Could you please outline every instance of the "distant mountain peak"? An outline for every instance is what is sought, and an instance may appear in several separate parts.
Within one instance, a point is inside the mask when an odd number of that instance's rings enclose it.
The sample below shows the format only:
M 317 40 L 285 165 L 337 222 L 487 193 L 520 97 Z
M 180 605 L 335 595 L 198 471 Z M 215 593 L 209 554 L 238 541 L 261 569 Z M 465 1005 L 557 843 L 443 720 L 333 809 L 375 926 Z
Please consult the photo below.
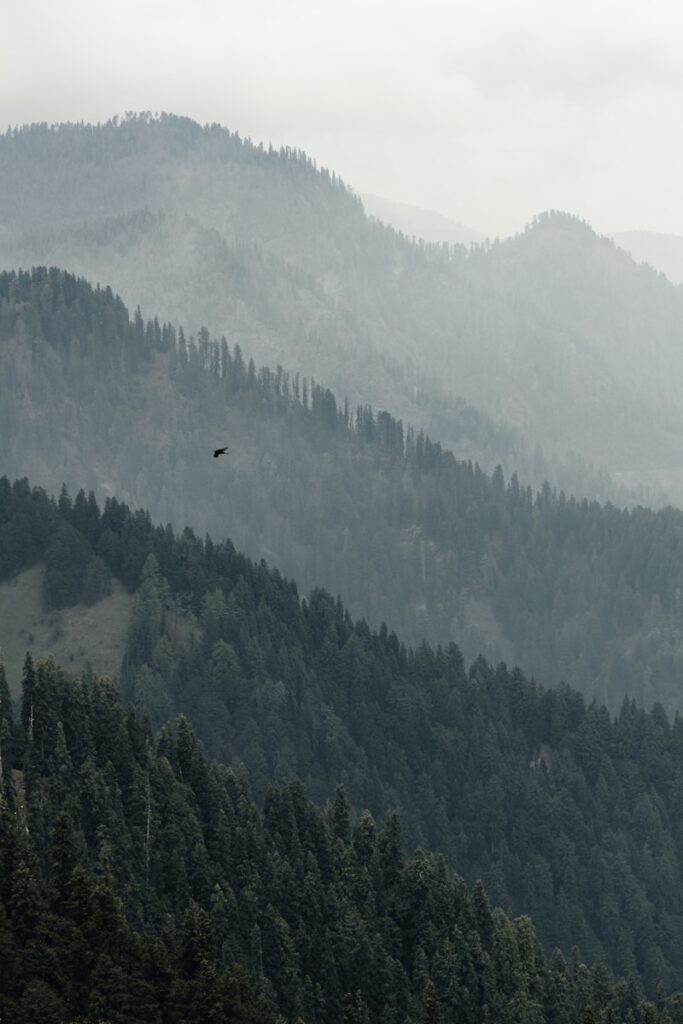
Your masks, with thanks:
M 569 230 L 577 234 L 598 237 L 591 224 L 586 220 L 571 212 L 555 209 L 549 209 L 534 216 L 525 229 L 526 233 L 560 229 L 565 231 Z

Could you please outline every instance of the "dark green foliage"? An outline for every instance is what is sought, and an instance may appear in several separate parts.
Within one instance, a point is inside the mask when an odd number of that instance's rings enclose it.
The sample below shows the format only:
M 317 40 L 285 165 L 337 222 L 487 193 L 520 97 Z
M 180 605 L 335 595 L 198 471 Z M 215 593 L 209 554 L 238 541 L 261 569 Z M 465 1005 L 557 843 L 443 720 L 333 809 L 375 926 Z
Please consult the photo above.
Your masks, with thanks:
M 81 600 L 87 605 L 93 605 L 111 593 L 111 577 L 103 560 L 98 555 L 93 555 L 89 559 L 86 569 L 80 596 Z
M 75 604 L 82 598 L 88 569 L 93 559 L 89 546 L 83 537 L 63 519 L 46 547 L 45 557 L 44 597 L 47 608 L 61 608 Z M 88 580 L 88 597 L 92 597 L 92 580 Z M 61 513 L 68 515 L 71 507 L 62 509 L 60 504 Z
M 385 627 L 373 633 L 364 622 L 354 623 L 339 601 L 318 589 L 303 603 L 293 583 L 237 554 L 230 543 L 201 542 L 188 529 L 179 538 L 113 499 L 92 520 L 89 543 L 111 572 L 137 591 L 122 679 L 123 688 L 156 727 L 181 712 L 193 723 L 210 754 L 235 767 L 247 764 L 253 789 L 259 800 L 273 781 L 298 775 L 319 804 L 331 799 L 330 827 L 335 840 L 350 841 L 371 877 L 378 862 L 389 877 L 397 876 L 400 850 L 422 845 L 441 851 L 470 883 L 482 877 L 494 903 L 513 913 L 531 913 L 545 948 L 579 946 L 586 957 L 606 960 L 617 974 L 635 974 L 652 994 L 660 980 L 668 991 L 683 984 L 678 950 L 683 947 L 683 832 L 679 822 L 683 793 L 683 723 L 677 717 L 672 724 L 658 705 L 648 714 L 627 699 L 616 719 L 567 687 L 546 691 L 516 671 L 478 659 L 467 672 L 458 647 L 406 649 Z M 100 704 L 94 735 L 83 707 L 63 719 L 49 696 L 44 673 L 27 660 L 21 721 L 28 766 L 51 767 L 53 791 L 64 801 L 76 766 L 101 742 L 116 766 L 124 739 L 120 724 Z M 41 556 L 38 523 L 57 524 L 64 516 L 72 529 L 78 499 L 61 510 L 42 491 L 0 484 L 8 516 L 28 519 L 24 531 L 35 538 L 32 558 Z M 196 743 L 183 720 L 174 746 L 162 732 L 161 747 L 183 779 L 203 784 Z M 378 842 L 370 816 L 360 817 L 353 832 L 351 807 L 368 807 L 378 822 L 395 807 L 403 814 L 403 836 L 391 816 Z M 478 891 L 474 896 L 481 932 L 490 932 L 490 911 Z M 191 853 L 187 852 L 166 866 L 171 888 Z M 230 912 L 231 896 L 214 905 L 214 928 Z M 283 978 L 288 975 L 288 937 L 280 929 Z M 206 899 L 211 901 L 212 883 L 193 859 Z M 262 937 L 251 929 L 254 959 L 262 955 Z M 282 805 L 270 801 L 266 815 L 281 816 Z M 74 742 L 81 751 L 75 761 L 65 754 Z
M 137 591 L 128 636 L 127 671 L 132 671 L 135 667 L 147 662 L 151 662 L 158 642 L 162 637 L 165 589 L 159 570 L 158 562 L 154 555 L 150 554 L 142 567 L 140 585 Z
M 11 787 L 11 770 L 15 756 L 15 737 L 14 718 L 11 698 L 1 652 L 0 650 L 0 796 L 9 799 Z
M 407 861 L 396 848 L 397 820 L 380 829 L 362 814 L 351 838 L 337 835 L 339 812 L 323 813 L 307 800 L 296 781 L 268 791 L 263 816 L 251 804 L 244 779 L 205 759 L 190 727 L 183 720 L 165 730 L 156 745 L 106 682 L 68 682 L 53 662 L 36 666 L 57 723 L 43 763 L 24 752 L 28 832 L 0 797 L 0 1017 L 13 1022 L 107 1021 L 113 1024 L 281 1024 L 443 1024 L 450 1020 L 473 1024 L 488 1020 L 509 1024 L 560 1024 L 563 1020 L 610 1021 L 628 1005 L 637 1024 L 683 1021 L 676 1001 L 642 1004 L 633 986 L 616 985 L 603 969 L 543 956 L 528 918 L 512 922 L 500 910 L 491 911 L 481 885 L 471 894 L 462 880 L 446 871 L 443 861 L 420 852 Z M 66 757 L 72 768 L 67 790 L 59 794 L 54 787 L 55 764 Z M 90 739 L 87 752 L 69 723 L 78 719 Z
M 264 554 L 306 591 L 318 585 L 340 594 L 351 611 L 376 626 L 384 620 L 408 642 L 459 643 L 467 655 L 520 664 L 547 684 L 567 682 L 618 710 L 624 695 L 683 711 L 680 677 L 683 640 L 679 578 L 683 569 L 682 514 L 674 511 L 622 510 L 567 498 L 546 487 L 537 494 L 497 471 L 489 476 L 388 414 L 361 407 L 351 414 L 327 389 L 274 369 L 249 370 L 239 347 L 212 341 L 204 330 L 193 344 L 169 327 L 128 317 L 124 305 L 107 290 L 95 290 L 67 273 L 45 270 L 0 276 L 0 378 L 17 381 L 0 391 L 9 426 L 0 453 L 0 472 L 31 468 L 39 480 L 57 489 L 65 478 L 79 491 L 73 503 L 63 494 L 60 520 L 44 507 L 28 512 L 32 499 L 25 484 L 0 492 L 0 578 L 7 578 L 39 556 L 47 558 L 46 599 L 55 606 L 104 594 L 116 560 L 125 580 L 138 573 L 141 555 L 133 543 L 122 560 L 103 528 L 93 499 L 78 490 L 105 481 L 164 521 L 221 539 L 229 535 L 237 548 L 259 559 Z M 216 462 L 210 456 L 214 443 L 230 441 L 231 455 Z M 33 415 L 26 419 L 23 394 L 31 394 Z M 23 515 L 10 514 L 18 500 Z

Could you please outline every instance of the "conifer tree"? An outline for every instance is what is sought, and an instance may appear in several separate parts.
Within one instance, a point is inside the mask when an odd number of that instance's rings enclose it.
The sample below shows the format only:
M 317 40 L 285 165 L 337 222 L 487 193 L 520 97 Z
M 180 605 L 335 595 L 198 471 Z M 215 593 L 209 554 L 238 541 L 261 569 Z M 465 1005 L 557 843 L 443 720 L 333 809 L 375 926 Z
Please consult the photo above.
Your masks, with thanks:
M 0 798 L 9 799 L 11 792 L 11 773 L 14 761 L 14 722 L 11 698 L 1 651 L 0 649 Z

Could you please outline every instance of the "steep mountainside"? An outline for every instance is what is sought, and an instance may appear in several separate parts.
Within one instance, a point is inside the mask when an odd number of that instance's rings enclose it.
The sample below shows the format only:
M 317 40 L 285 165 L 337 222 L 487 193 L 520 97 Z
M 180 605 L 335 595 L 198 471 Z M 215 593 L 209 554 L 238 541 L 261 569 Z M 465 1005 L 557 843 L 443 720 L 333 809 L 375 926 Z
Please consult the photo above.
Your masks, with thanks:
M 216 126 L 203 128 L 186 119 L 137 117 L 101 126 L 37 126 L 0 136 L 0 263 L 8 267 L 52 262 L 67 266 L 117 288 L 132 307 L 140 303 L 147 313 L 247 342 L 255 358 L 311 375 L 357 402 L 383 404 L 453 447 L 462 441 L 462 429 L 445 435 L 432 410 L 461 398 L 504 426 L 506 441 L 491 462 L 475 427 L 461 452 L 540 484 L 533 458 L 534 444 L 563 459 L 568 448 L 658 492 L 663 481 L 674 494 L 681 471 L 679 368 L 683 299 L 676 290 L 571 218 L 549 217 L 516 239 L 469 253 L 464 247 L 418 246 L 366 217 L 360 201 L 334 177 L 297 152 L 264 150 Z M 569 464 L 553 477 L 566 488 L 577 489 Z
M 190 718 L 210 752 L 225 763 L 246 764 L 259 798 L 271 782 L 298 775 L 318 802 L 328 799 L 342 780 L 355 808 L 368 807 L 377 817 L 398 808 L 403 816 L 405 845 L 441 850 L 470 883 L 482 877 L 494 900 L 513 913 L 532 913 L 546 949 L 579 947 L 591 959 L 605 958 L 617 973 L 637 975 L 650 993 L 682 986 L 680 951 L 683 941 L 683 719 L 670 723 L 658 705 L 649 715 L 628 700 L 616 720 L 569 689 L 545 690 L 502 665 L 495 670 L 479 658 L 467 673 L 458 647 L 406 649 L 393 634 L 353 622 L 341 604 L 321 590 L 302 603 L 293 583 L 237 554 L 231 544 L 201 543 L 188 529 L 179 537 L 111 499 L 102 512 L 81 493 L 72 504 L 64 494 L 56 504 L 23 483 L 0 482 L 0 549 L 3 574 L 44 559 L 46 606 L 65 608 L 107 592 L 112 575 L 135 593 L 120 686 L 157 726 L 181 712 Z M 52 739 L 39 747 L 37 731 L 33 743 L 56 787 L 64 777 L 52 760 Z M 83 736 L 76 713 L 57 712 L 46 707 L 49 730 L 60 720 Z M 179 617 L 195 614 L 196 629 L 179 629 Z M 24 699 L 23 727 L 33 717 Z M 200 852 L 190 862 L 201 872 Z
M 343 789 L 323 812 L 307 801 L 298 782 L 269 790 L 262 815 L 251 803 L 244 778 L 206 761 L 185 718 L 164 730 L 157 741 L 105 681 L 68 682 L 54 663 L 26 663 L 21 719 L 14 725 L 0 668 L 0 829 L 0 1015 L 13 1024 L 108 1021 L 112 1024 L 358 1024 L 435 1024 L 452 1019 L 467 1024 L 566 1024 L 578 1020 L 607 1024 L 622 1018 L 634 1024 L 680 1024 L 683 1012 L 677 999 L 642 1003 L 633 981 L 614 984 L 601 963 L 589 968 L 575 956 L 569 964 L 559 953 L 545 958 L 528 917 L 513 921 L 490 907 L 481 883 L 471 891 L 437 859 L 420 851 L 408 861 L 401 854 L 399 818 L 393 813 L 380 830 L 364 812 L 353 827 Z M 6 770 L 8 749 L 13 750 L 14 772 Z
M 57 492 L 64 481 L 74 493 L 81 487 L 147 507 L 156 518 L 232 540 L 254 558 L 266 557 L 306 589 L 324 584 L 374 625 L 385 621 L 409 641 L 461 642 L 469 658 L 479 653 L 520 664 L 550 685 L 565 680 L 618 709 L 624 694 L 682 709 L 680 674 L 682 639 L 680 620 L 681 514 L 627 511 L 564 499 L 546 487 L 540 494 L 462 462 L 387 414 L 339 406 L 330 392 L 277 370 L 256 371 L 239 350 L 201 335 L 195 346 L 169 328 L 129 318 L 121 301 L 57 271 L 32 274 L 0 276 L 0 469 L 11 477 L 29 474 Z M 216 443 L 231 445 L 230 457 L 216 462 L 209 455 Z

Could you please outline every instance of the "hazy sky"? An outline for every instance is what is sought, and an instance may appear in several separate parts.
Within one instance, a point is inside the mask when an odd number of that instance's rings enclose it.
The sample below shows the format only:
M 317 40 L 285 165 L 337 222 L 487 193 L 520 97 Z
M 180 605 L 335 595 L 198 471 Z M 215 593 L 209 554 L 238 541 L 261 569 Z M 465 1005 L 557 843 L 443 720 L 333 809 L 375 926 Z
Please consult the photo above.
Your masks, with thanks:
M 0 36 L 0 125 L 47 120 L 99 120 L 127 110 L 171 111 L 223 124 L 253 138 L 301 147 L 343 176 L 356 189 L 431 208 L 490 234 L 513 232 L 543 208 L 566 209 L 585 217 L 600 231 L 642 228 L 683 234 L 683 4 L 670 0 L 468 0 L 363 0 L 45 0 L 4 3 Z

